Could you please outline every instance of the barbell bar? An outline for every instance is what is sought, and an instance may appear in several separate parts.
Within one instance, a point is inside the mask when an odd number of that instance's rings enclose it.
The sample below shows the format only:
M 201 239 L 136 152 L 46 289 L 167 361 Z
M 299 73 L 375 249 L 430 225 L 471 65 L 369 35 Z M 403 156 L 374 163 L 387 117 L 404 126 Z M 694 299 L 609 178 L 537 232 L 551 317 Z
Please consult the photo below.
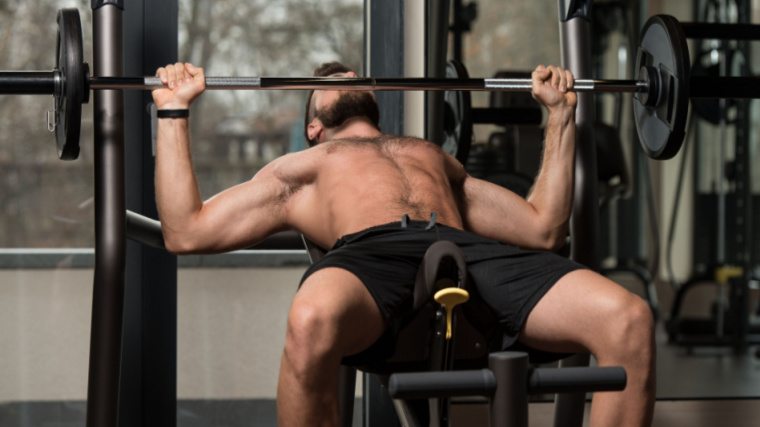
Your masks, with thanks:
M 448 91 L 453 90 L 476 91 L 532 91 L 532 82 L 530 78 L 476 78 L 458 79 L 436 78 L 381 78 L 359 77 L 205 77 L 206 88 L 210 90 L 345 90 L 368 91 L 396 90 L 409 91 Z M 47 94 L 55 94 L 57 85 L 56 80 L 61 79 L 59 70 L 51 71 L 0 71 L 0 94 L 32 95 Z M 85 90 L 152 90 L 166 88 L 158 76 L 146 76 L 144 77 L 89 77 Z M 646 81 L 578 79 L 571 90 L 579 92 L 637 92 L 647 90 L 649 85 Z
M 690 76 L 690 61 L 683 27 L 675 18 L 664 15 L 650 17 L 642 30 L 636 64 L 636 78 L 632 80 L 614 80 L 582 79 L 575 80 L 573 90 L 577 92 L 623 92 L 634 93 L 634 117 L 642 146 L 650 157 L 658 159 L 670 158 L 679 151 L 685 132 L 685 119 L 689 99 L 697 97 L 714 98 L 760 98 L 760 85 L 755 78 L 737 77 L 703 78 Z M 55 128 L 59 154 L 61 159 L 75 159 L 79 152 L 79 123 L 81 119 L 81 104 L 89 101 L 89 90 L 152 90 L 165 87 L 158 77 L 89 77 L 89 67 L 82 57 L 82 37 L 81 24 L 78 9 L 63 9 L 58 12 L 58 36 L 56 68 L 51 71 L 0 71 L 0 94 L 29 95 L 52 94 L 55 98 Z M 212 90 L 372 90 L 459 91 L 529 91 L 533 88 L 531 78 L 420 78 L 324 77 L 206 77 L 206 88 Z M 689 34 L 700 34 L 714 30 L 692 26 L 687 26 Z
M 406 91 L 486 91 L 531 92 L 533 81 L 529 78 L 475 78 L 457 79 L 435 78 L 389 78 L 347 77 L 205 77 L 206 90 L 307 90 Z M 760 97 L 760 86 L 755 87 L 757 79 L 753 77 L 729 77 L 717 78 L 692 76 L 690 83 L 690 98 L 743 98 L 752 99 Z M 61 75 L 59 70 L 46 71 L 0 71 L 0 94 L 23 95 L 54 95 Z M 89 77 L 84 90 L 154 90 L 168 87 L 155 76 L 138 77 Z M 577 79 L 570 90 L 577 92 L 608 93 L 635 93 L 649 90 L 650 83 L 644 80 Z

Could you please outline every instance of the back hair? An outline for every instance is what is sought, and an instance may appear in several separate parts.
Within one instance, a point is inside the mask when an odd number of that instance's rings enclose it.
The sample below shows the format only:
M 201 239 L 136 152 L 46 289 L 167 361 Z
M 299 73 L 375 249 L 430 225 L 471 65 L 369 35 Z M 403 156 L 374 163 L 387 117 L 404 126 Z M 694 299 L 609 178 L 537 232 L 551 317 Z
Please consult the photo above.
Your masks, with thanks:
M 338 73 L 346 73 L 354 70 L 353 69 L 337 61 L 322 63 L 321 65 L 315 68 L 313 76 L 318 77 L 323 77 Z M 305 106 L 304 134 L 309 147 L 315 146 L 317 142 L 316 140 L 310 140 L 308 134 L 308 126 L 314 118 L 315 110 L 311 105 L 311 101 L 314 91 L 315 90 L 308 90 Z

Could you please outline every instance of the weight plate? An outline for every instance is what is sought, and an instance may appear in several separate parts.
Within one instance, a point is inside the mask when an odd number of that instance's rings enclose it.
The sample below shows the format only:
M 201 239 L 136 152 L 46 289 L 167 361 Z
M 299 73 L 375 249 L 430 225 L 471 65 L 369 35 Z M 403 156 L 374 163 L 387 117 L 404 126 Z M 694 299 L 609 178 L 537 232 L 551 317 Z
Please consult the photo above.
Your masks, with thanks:
M 471 104 L 471 95 L 469 91 L 445 91 L 444 98 L 444 117 L 443 121 L 444 131 L 444 141 L 442 147 L 443 150 L 455 157 L 464 165 L 467 161 L 473 137 L 473 125 L 471 113 L 472 109 Z M 446 73 L 446 78 L 452 78 L 463 79 L 470 78 L 466 69 L 459 61 L 451 60 L 447 62 Z
M 56 20 L 58 21 L 57 58 L 56 68 L 59 74 L 59 80 L 56 86 L 55 94 L 56 138 L 59 158 L 63 160 L 77 160 L 80 151 L 79 142 L 82 104 L 87 99 L 85 83 L 85 65 L 83 60 L 82 35 L 80 16 L 77 9 L 60 9 Z
M 652 101 L 655 106 L 648 106 L 637 96 L 633 97 L 633 107 L 636 126 L 640 142 L 647 155 L 654 159 L 663 160 L 671 158 L 679 151 L 685 137 L 689 98 L 690 61 L 687 43 L 681 26 L 675 18 L 665 15 L 657 15 L 650 18 L 642 29 L 636 66 L 636 80 L 643 79 L 646 69 L 653 70 L 655 77 L 659 77 L 659 92 L 648 95 L 656 97 L 656 101 Z

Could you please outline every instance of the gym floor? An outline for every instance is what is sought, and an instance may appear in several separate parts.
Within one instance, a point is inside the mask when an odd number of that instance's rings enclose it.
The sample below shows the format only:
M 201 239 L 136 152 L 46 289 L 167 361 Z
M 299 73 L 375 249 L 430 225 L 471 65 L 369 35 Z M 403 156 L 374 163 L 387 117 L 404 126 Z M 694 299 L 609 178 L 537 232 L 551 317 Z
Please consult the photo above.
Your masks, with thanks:
M 752 347 L 746 352 L 737 354 L 731 347 L 698 347 L 688 348 L 668 343 L 664 328 L 660 327 L 657 334 L 658 349 L 657 360 L 658 379 L 657 388 L 658 399 L 693 399 L 756 398 L 760 397 L 760 358 L 755 356 L 756 347 Z

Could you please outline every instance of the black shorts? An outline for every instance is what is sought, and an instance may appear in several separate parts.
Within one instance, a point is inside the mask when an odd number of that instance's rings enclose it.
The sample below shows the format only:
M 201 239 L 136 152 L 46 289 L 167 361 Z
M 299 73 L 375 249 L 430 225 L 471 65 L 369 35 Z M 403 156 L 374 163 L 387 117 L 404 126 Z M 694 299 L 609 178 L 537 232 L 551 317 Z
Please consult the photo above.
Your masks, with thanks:
M 438 224 L 428 230 L 429 223 L 422 221 L 410 221 L 405 229 L 398 222 L 377 226 L 342 237 L 326 255 L 311 266 L 303 275 L 302 283 L 313 273 L 326 267 L 338 267 L 353 273 L 362 281 L 372 296 L 389 326 L 387 336 L 393 337 L 404 324 L 411 311 L 417 271 L 424 255 L 430 245 L 439 240 L 450 240 L 462 249 L 468 269 L 469 285 L 474 288 L 492 312 L 499 325 L 500 342 L 491 343 L 493 349 L 506 350 L 514 345 L 531 310 L 553 285 L 563 276 L 583 266 L 551 252 L 524 250 L 465 231 Z

